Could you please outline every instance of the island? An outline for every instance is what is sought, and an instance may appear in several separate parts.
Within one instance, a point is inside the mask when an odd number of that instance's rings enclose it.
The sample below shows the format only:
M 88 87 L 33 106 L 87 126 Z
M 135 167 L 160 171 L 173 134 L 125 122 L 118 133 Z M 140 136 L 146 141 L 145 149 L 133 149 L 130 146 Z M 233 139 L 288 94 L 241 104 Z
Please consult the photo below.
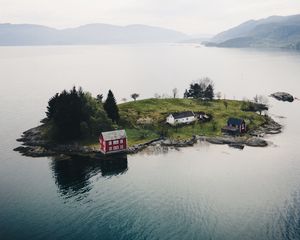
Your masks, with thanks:
M 284 92 L 277 92 L 270 95 L 270 97 L 272 97 L 279 101 L 289 102 L 293 102 L 295 100 L 294 96 L 288 93 Z
M 26 156 L 37 157 L 53 156 L 62 158 L 76 156 L 99 158 L 103 157 L 99 145 L 99 135 L 104 131 L 110 131 L 116 129 L 125 129 L 127 136 L 127 146 L 126 153 L 131 154 L 136 153 L 148 147 L 159 148 L 175 148 L 192 146 L 199 141 L 206 141 L 213 144 L 224 144 L 241 149 L 245 146 L 265 147 L 269 143 L 262 138 L 267 134 L 276 134 L 281 132 L 282 126 L 269 117 L 264 111 L 268 109 L 266 105 L 249 101 L 243 101 L 223 99 L 195 98 L 191 97 L 186 94 L 184 98 L 154 98 L 139 100 L 137 93 L 133 101 L 116 104 L 112 91 L 109 91 L 106 101 L 103 101 L 103 95 L 99 95 L 95 98 L 89 93 L 75 87 L 71 90 L 57 94 L 49 100 L 47 109 L 46 118 L 41 121 L 41 125 L 24 132 L 19 141 L 23 145 L 14 149 Z M 171 117 L 176 116 L 186 117 L 187 120 L 189 115 L 193 119 L 188 122 L 180 122 L 172 124 L 167 120 Z M 232 134 L 227 130 L 232 130 L 232 124 L 239 121 L 243 122 L 243 132 L 237 131 Z

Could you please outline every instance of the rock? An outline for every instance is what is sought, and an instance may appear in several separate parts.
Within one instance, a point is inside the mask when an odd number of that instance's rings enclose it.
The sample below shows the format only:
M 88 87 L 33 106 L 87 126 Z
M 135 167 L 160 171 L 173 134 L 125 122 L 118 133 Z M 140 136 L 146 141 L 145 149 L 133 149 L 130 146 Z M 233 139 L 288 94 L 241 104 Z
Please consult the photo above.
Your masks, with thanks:
M 253 130 L 247 133 L 251 136 L 258 137 L 262 137 L 260 138 L 264 137 L 266 132 L 264 132 L 266 131 L 260 128 Z
M 264 139 L 256 137 L 253 137 L 249 139 L 244 143 L 248 146 L 255 147 L 264 147 L 268 146 L 267 140 L 266 142 Z
M 210 137 L 212 138 L 207 138 L 206 141 L 213 144 L 226 144 L 232 147 L 240 149 L 243 149 L 245 145 L 253 147 L 264 147 L 268 145 L 268 144 L 264 139 L 256 137 L 247 138 L 245 137 Z
M 285 101 L 292 102 L 294 101 L 294 97 L 290 94 L 285 92 L 277 92 L 270 95 L 270 96 L 280 101 Z
M 212 138 L 207 138 L 207 142 L 214 144 L 226 144 L 230 145 L 231 144 L 235 145 L 244 144 L 245 142 L 245 138 L 239 137 L 210 137 Z
M 161 142 L 162 147 L 163 146 L 170 147 L 184 147 L 193 146 L 197 141 L 196 135 L 195 137 L 194 135 L 191 139 L 187 140 L 181 140 L 167 139 Z
M 270 130 L 265 133 L 272 135 L 277 134 L 278 134 L 282 132 L 281 130 Z
M 211 137 L 213 138 L 207 138 L 206 141 L 213 144 L 218 144 L 222 145 L 225 144 L 223 140 L 219 138 L 215 138 Z
M 151 155 L 155 154 L 153 155 L 160 154 L 164 154 L 168 152 L 169 151 L 169 147 L 158 145 L 151 145 L 149 146 L 142 151 L 143 154 Z M 170 147 L 171 150 L 174 147 Z
M 56 156 L 57 154 L 56 152 L 46 149 L 42 147 L 32 146 L 22 146 L 15 148 L 14 151 L 18 151 L 19 152 L 23 155 L 33 157 L 43 157 Z
M 12 150 L 22 153 L 25 153 L 30 150 L 30 147 L 27 147 L 21 146 L 19 147 L 18 147 Z
M 230 146 L 229 147 L 235 148 L 238 149 L 243 150 L 245 146 L 242 144 L 238 144 L 232 143 L 228 145 Z
M 251 136 L 258 137 L 263 137 L 267 134 L 277 134 L 281 133 L 282 125 L 281 125 L 273 120 L 272 118 L 268 117 L 267 116 L 267 121 L 261 126 L 256 129 L 250 131 L 247 133 Z

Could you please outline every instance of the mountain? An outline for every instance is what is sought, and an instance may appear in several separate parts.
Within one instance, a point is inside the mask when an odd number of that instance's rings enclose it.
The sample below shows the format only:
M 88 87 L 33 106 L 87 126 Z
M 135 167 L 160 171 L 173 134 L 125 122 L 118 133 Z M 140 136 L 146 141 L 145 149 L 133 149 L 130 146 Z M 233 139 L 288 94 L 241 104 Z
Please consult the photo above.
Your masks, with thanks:
M 143 25 L 136 25 L 120 26 L 105 24 L 91 24 L 85 25 L 75 28 L 71 28 L 60 30 L 39 25 L 25 24 L 11 24 L 0 24 L 0 45 L 65 45 L 88 44 L 101 44 L 136 43 L 148 43 L 171 42 L 176 42 L 181 41 L 187 38 L 187 35 L 173 30 L 162 28 Z
M 293 15 L 291 16 L 272 16 L 264 19 L 256 20 L 251 20 L 241 24 L 241 25 L 220 33 L 213 37 L 210 41 L 206 43 L 207 46 L 228 47 L 264 47 L 281 48 L 300 49 L 300 15 Z

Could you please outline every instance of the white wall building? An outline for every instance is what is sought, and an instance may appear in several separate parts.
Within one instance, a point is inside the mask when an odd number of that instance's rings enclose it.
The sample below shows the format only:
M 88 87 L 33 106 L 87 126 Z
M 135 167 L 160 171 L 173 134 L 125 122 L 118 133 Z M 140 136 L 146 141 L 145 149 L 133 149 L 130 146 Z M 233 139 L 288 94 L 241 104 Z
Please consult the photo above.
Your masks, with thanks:
M 174 126 L 174 125 L 183 124 L 188 124 L 193 122 L 197 120 L 194 113 L 191 111 L 185 111 L 187 112 L 182 112 L 174 113 L 170 114 L 166 119 L 166 122 Z

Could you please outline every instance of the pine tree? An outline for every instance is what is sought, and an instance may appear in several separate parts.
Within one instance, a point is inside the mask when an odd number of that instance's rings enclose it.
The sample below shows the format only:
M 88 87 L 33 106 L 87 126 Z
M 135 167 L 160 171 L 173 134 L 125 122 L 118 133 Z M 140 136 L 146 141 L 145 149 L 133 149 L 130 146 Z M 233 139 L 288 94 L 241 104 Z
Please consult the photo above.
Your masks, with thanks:
M 184 98 L 188 98 L 189 97 L 189 93 L 187 89 L 186 89 L 184 93 Z
M 211 100 L 214 98 L 214 89 L 212 84 L 209 84 L 205 90 L 204 95 L 205 98 Z
M 109 90 L 106 101 L 105 101 L 103 106 L 107 114 L 107 115 L 113 122 L 118 123 L 119 119 L 120 119 L 118 106 L 117 106 L 115 98 L 111 90 Z

